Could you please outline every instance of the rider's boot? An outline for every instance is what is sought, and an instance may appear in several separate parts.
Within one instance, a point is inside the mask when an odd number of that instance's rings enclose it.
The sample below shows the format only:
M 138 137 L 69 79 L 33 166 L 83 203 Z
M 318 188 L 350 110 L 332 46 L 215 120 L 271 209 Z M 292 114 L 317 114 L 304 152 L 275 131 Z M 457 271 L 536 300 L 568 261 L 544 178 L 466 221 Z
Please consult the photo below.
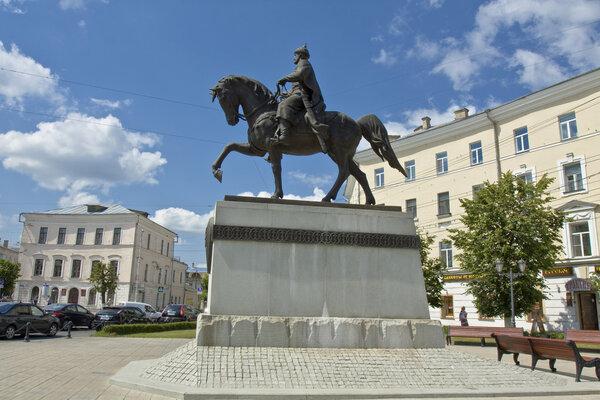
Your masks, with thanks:
M 274 140 L 278 145 L 283 144 L 289 144 L 290 139 L 289 138 L 290 123 L 287 120 L 283 119 L 279 119 L 279 125 L 275 134 L 275 136 Z

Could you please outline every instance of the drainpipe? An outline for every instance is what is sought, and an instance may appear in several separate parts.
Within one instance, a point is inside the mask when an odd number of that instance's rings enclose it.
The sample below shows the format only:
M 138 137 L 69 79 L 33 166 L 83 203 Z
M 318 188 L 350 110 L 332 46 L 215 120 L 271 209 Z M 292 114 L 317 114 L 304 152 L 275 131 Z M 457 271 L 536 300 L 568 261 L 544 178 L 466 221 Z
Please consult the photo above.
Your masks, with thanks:
M 487 118 L 491 123 L 493 128 L 494 134 L 494 143 L 496 159 L 497 175 L 497 179 L 500 180 L 502 175 L 499 144 L 499 139 L 500 129 L 498 125 L 497 121 L 493 120 L 490 114 L 490 109 L 486 109 L 485 114 Z

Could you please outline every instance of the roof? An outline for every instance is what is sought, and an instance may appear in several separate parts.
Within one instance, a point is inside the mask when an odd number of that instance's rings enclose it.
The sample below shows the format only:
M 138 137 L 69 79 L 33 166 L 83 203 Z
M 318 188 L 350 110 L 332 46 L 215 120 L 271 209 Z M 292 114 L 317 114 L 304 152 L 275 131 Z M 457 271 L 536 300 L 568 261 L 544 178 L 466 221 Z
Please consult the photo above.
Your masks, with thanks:
M 39 212 L 36 214 L 46 214 L 69 215 L 107 215 L 130 214 L 134 215 L 138 214 L 148 218 L 148 213 L 129 209 L 117 204 L 104 206 L 105 205 L 98 205 L 84 204 L 64 208 Z

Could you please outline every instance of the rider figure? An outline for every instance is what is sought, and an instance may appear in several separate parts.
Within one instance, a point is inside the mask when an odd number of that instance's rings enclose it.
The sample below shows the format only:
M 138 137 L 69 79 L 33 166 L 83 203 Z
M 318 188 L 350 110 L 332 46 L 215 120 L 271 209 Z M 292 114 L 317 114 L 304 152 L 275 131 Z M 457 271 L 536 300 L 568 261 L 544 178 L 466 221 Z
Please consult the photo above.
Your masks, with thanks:
M 328 125 L 319 122 L 316 116 L 321 116 L 325 109 L 325 104 L 312 66 L 308 59 L 310 56 L 306 44 L 294 51 L 294 63 L 296 66 L 292 73 L 280 79 L 277 83 L 278 88 L 288 82 L 293 82 L 292 88 L 278 105 L 277 114 L 276 114 L 279 126 L 275 135 L 275 140 L 279 143 L 289 143 L 289 134 L 291 127 L 298 124 L 303 115 L 303 111 L 306 110 L 306 119 L 312 131 L 316 134 L 323 152 L 327 154 L 327 148 L 324 140 L 328 137 Z

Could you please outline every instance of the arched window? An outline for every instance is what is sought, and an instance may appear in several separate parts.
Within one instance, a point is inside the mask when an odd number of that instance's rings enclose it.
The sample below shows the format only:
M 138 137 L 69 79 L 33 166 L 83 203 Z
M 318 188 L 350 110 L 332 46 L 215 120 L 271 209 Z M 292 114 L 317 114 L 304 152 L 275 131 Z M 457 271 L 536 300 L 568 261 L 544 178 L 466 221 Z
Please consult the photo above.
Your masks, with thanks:
M 58 301 L 58 295 L 59 291 L 57 287 L 53 287 L 51 290 L 50 299 L 51 297 L 52 303 L 57 303 Z
M 39 301 L 40 289 L 38 286 L 34 286 L 32 289 L 31 294 L 31 299 L 30 301 L 35 304 Z
M 96 301 L 96 290 L 92 288 L 92 289 L 89 290 L 88 297 L 88 305 L 95 305 Z

